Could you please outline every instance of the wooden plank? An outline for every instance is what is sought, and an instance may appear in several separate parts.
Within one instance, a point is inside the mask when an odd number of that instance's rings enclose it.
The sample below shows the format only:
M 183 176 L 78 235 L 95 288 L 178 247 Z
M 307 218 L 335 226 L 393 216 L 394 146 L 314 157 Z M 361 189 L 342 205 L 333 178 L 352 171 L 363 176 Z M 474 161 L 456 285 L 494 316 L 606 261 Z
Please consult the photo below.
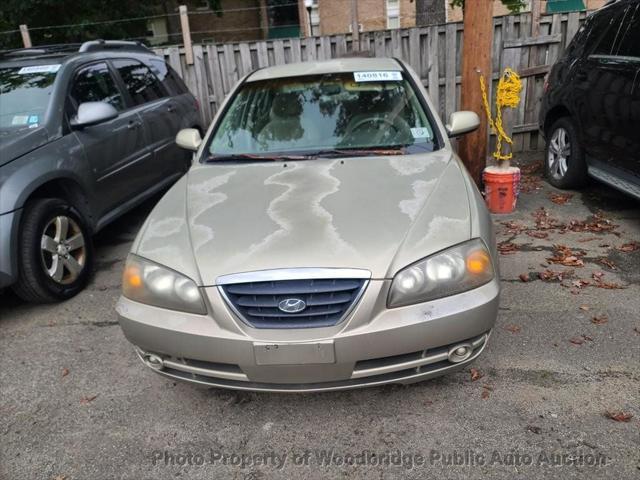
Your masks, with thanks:
M 555 63 L 559 57 L 559 55 L 561 48 L 561 44 L 553 44 L 549 46 L 547 57 L 545 60 L 545 63 L 551 65 Z M 551 23 L 551 34 L 562 34 L 562 29 L 561 14 L 554 14 Z
M 331 45 L 331 38 L 328 36 L 324 36 L 320 38 L 320 53 L 319 58 L 322 60 L 327 60 L 332 58 Z
M 275 65 L 285 65 L 284 40 L 275 40 L 272 42 L 273 48 Z
M 580 12 L 570 12 L 568 15 L 566 41 L 565 45 L 569 45 L 570 42 L 573 38 L 577 32 L 580 26 Z
M 182 70 L 182 65 L 180 59 L 180 52 L 178 47 L 170 47 L 168 50 L 169 64 L 180 76 L 182 79 L 184 76 Z
M 518 72 L 521 78 L 524 78 L 534 76 L 542 75 L 547 73 L 550 69 L 552 65 L 536 65 L 538 66 L 529 67 L 522 69 Z
M 409 63 L 413 69 L 417 72 L 421 79 L 423 75 L 423 71 L 421 63 L 420 46 L 420 30 L 417 28 L 412 28 L 409 33 Z
M 505 40 L 503 44 L 503 49 L 518 48 L 536 45 L 544 45 L 554 43 L 560 43 L 562 40 L 562 34 L 555 34 L 553 35 L 546 35 L 535 37 L 528 37 L 523 39 L 519 39 Z
M 222 72 L 225 86 L 225 93 L 230 92 L 232 88 L 238 80 L 238 71 L 235 56 L 234 48 L 233 44 L 224 44 L 223 49 L 224 63 L 221 65 L 223 68 Z
M 268 56 L 268 47 L 266 41 L 260 41 L 256 43 L 258 66 L 260 68 L 264 68 L 269 65 Z
M 222 102 L 225 96 L 223 79 L 219 61 L 218 49 L 216 45 L 210 45 L 206 46 L 208 65 L 210 73 L 210 77 L 212 80 L 212 85 L 211 85 L 215 99 L 215 106 L 212 110 L 212 117 L 216 113 Z
M 519 134 L 527 132 L 536 131 L 537 131 L 539 127 L 537 123 L 527 123 L 529 124 L 525 124 L 515 125 L 513 128 L 513 134 Z
M 301 62 L 302 57 L 301 54 L 301 43 L 299 38 L 291 38 L 290 41 L 291 57 L 291 61 L 295 63 L 297 62 Z
M 456 110 L 456 71 L 457 67 L 456 62 L 456 48 L 457 26 L 455 23 L 450 23 L 446 25 L 445 50 L 448 54 L 445 59 L 445 119 L 448 119 L 451 114 Z
M 200 100 L 201 114 L 205 123 L 208 124 L 211 120 L 211 113 L 210 102 L 208 101 L 209 95 L 209 90 L 207 78 L 204 69 L 204 54 L 202 45 L 193 45 L 193 60 L 194 62 L 193 67 L 195 75 L 196 91 L 196 95 Z
M 241 62 L 241 77 L 249 73 L 253 70 L 252 66 L 251 55 L 249 45 L 247 42 L 239 43 L 240 58 Z
M 194 60 L 193 55 L 192 43 L 190 31 L 189 21 L 187 7 L 184 5 L 179 5 L 179 12 L 183 41 L 185 52 L 185 56 L 187 65 L 193 65 Z
M 428 88 L 429 95 L 436 111 L 440 115 L 439 96 L 439 71 L 438 48 L 438 27 L 434 26 L 429 29 L 428 40 L 428 60 L 427 62 Z
M 306 55 L 306 61 L 313 61 L 317 59 L 317 55 L 316 38 L 314 37 L 309 37 L 304 40 Z

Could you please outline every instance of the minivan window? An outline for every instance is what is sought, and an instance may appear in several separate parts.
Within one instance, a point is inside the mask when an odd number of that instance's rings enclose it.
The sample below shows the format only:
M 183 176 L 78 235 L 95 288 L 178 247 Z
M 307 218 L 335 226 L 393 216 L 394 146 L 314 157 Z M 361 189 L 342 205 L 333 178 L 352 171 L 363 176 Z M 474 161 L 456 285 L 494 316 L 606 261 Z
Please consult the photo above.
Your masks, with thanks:
M 43 120 L 50 101 L 50 97 L 55 79 L 60 65 L 37 65 L 28 67 L 22 67 L 0 68 L 0 130 L 15 130 L 23 128 L 36 128 Z
M 138 105 L 153 101 L 166 96 L 166 94 L 160 82 L 148 67 L 135 60 L 124 59 L 112 61 L 118 71 L 134 103 Z
M 117 110 L 123 110 L 124 106 L 122 95 L 117 87 L 106 63 L 97 63 L 81 69 L 75 76 L 70 92 L 70 98 L 73 104 L 74 114 L 80 104 L 86 102 L 93 102 L 100 101 L 109 103 Z
M 151 69 L 169 92 L 175 95 L 183 94 L 187 92 L 187 88 L 174 70 L 162 60 L 151 60 L 150 63 Z
M 434 130 L 424 109 L 410 83 L 400 71 L 390 72 L 359 72 L 280 78 L 244 83 L 236 94 L 214 133 L 209 148 L 210 155 L 258 155 L 283 152 L 304 154 L 335 149 L 379 149 L 408 148 L 407 152 L 430 151 L 435 148 Z
M 627 16 L 627 20 L 621 31 L 617 49 L 617 56 L 634 57 L 640 59 L 640 5 L 631 8 L 631 10 Z
M 613 55 L 613 49 L 619 34 L 622 29 L 623 24 L 623 20 L 627 13 L 626 9 L 624 12 L 620 12 L 600 22 L 603 29 L 606 28 L 606 32 L 601 37 L 595 49 L 592 53 L 596 55 Z

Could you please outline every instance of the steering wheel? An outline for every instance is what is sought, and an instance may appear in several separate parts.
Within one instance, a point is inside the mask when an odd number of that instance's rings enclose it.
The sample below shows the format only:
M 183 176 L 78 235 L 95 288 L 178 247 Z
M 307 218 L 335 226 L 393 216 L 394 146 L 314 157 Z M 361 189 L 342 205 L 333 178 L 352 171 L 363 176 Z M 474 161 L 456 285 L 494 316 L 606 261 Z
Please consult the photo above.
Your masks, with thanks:
M 352 138 L 357 132 L 365 127 L 365 126 L 370 124 L 375 125 L 385 124 L 394 130 L 394 136 L 397 136 L 398 134 L 405 133 L 410 131 L 410 127 L 404 119 L 397 117 L 392 121 L 384 117 L 374 116 L 376 117 L 368 117 L 356 122 L 349 130 L 349 131 L 345 137 Z

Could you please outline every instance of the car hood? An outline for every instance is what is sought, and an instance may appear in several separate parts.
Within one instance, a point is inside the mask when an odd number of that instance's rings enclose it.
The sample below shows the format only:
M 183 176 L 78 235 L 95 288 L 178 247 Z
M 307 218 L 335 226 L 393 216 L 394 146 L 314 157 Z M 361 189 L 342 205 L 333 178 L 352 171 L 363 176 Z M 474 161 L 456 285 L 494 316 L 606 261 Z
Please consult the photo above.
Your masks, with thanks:
M 240 163 L 196 166 L 168 192 L 149 217 L 134 246 L 134 251 L 144 257 L 187 274 L 201 285 L 215 285 L 217 277 L 227 274 L 278 268 L 314 267 L 359 268 L 369 270 L 374 279 L 390 278 L 401 268 L 432 253 L 470 238 L 469 202 L 460 165 L 447 150 L 429 154 L 290 162 Z
M 41 127 L 32 129 L 28 128 L 4 130 L 0 130 L 0 166 L 5 164 L 43 145 L 49 141 L 48 133 L 44 127 Z

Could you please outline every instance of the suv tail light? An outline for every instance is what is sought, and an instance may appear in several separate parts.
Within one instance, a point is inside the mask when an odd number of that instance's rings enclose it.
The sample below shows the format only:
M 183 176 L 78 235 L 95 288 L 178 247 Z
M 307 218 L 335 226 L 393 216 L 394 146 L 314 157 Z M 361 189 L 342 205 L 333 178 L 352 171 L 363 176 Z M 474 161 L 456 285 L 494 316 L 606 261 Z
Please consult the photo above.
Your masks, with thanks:
M 549 73 L 547 73 L 544 78 L 543 91 L 545 94 L 549 91 L 550 87 L 549 77 Z

